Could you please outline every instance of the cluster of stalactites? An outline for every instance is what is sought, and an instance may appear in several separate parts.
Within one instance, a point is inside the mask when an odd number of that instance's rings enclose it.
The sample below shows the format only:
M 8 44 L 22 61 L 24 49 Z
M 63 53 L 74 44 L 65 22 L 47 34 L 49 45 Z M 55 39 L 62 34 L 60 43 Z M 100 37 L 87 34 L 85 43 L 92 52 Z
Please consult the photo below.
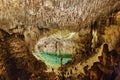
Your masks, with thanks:
M 101 15 L 105 15 L 105 14 L 110 12 L 119 1 L 117 0 L 93 0 L 95 1 L 89 0 L 68 0 L 33 0 L 1 0 L 0 3 L 0 10 L 1 8 L 0 15 L 0 19 L 2 20 L 3 18 L 7 19 L 11 19 L 13 22 L 13 24 L 17 24 L 20 23 L 24 25 L 35 26 L 40 26 L 51 27 L 55 26 L 65 28 L 69 28 L 78 30 L 78 28 L 83 27 L 87 26 L 86 25 L 91 23 L 91 21 L 93 21 L 98 17 Z M 74 25 L 74 29 L 73 27 Z

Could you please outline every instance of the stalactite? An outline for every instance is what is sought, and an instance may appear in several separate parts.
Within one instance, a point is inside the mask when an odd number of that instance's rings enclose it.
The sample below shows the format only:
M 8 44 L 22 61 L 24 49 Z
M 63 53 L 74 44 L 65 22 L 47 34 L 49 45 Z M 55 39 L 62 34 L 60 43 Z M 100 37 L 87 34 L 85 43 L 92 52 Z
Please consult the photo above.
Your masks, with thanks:
M 94 51 L 97 45 L 98 41 L 98 30 L 97 32 L 98 23 L 96 22 L 95 21 L 92 25 L 91 29 L 92 41 L 91 40 L 92 44 L 91 46 L 92 50 L 93 51 Z
M 94 29 L 92 31 L 92 37 L 93 35 L 92 42 L 92 49 L 94 50 L 96 47 L 98 40 L 97 31 L 98 30 Z

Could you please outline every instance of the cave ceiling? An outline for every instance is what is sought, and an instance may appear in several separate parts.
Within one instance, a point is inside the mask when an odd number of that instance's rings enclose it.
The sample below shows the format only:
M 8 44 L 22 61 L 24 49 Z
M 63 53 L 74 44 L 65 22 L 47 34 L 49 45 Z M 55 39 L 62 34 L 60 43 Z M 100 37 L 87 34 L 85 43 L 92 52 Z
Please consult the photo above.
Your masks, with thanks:
M 91 24 L 94 23 L 95 20 L 100 18 L 100 16 L 104 16 L 109 15 L 112 11 L 116 10 L 116 7 L 119 7 L 120 2 L 119 1 L 119 0 L 81 0 L 43 0 L 9 0 L 11 1 L 5 0 L 1 0 L 0 3 L 0 24 L 3 26 L 0 26 L 0 28 L 8 32 L 9 33 L 19 33 L 23 34 L 25 29 L 32 26 L 40 28 L 51 28 L 64 29 L 68 29 L 74 31 L 79 31 L 85 28 L 88 29 Z M 20 28 L 19 29 L 19 30 L 16 29 Z

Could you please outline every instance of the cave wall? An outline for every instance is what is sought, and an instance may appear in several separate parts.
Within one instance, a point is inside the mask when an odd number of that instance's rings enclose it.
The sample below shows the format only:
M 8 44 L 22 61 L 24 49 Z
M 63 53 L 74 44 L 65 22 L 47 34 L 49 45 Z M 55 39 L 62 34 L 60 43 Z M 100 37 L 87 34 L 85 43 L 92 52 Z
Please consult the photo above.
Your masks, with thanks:
M 13 37 L 18 37 L 16 34 L 20 35 L 24 35 L 24 41 L 22 42 L 26 41 L 23 46 L 23 51 L 24 49 L 27 54 L 26 47 L 26 43 L 28 48 L 32 51 L 37 42 L 43 37 L 47 37 L 53 34 L 62 30 L 67 30 L 71 32 L 78 32 L 79 34 L 79 39 L 75 41 L 79 46 L 79 52 L 84 53 L 83 56 L 88 56 L 86 55 L 90 52 L 86 50 L 90 50 L 91 46 L 92 35 L 90 34 L 91 32 L 91 25 L 92 25 L 98 29 L 98 38 L 100 39 L 98 43 L 101 42 L 100 46 L 103 42 L 108 43 L 109 47 L 110 50 L 115 49 L 120 50 L 119 42 L 120 32 L 120 28 L 119 12 L 111 18 L 116 22 L 112 24 L 109 24 L 109 18 L 108 21 L 108 25 L 106 19 L 110 17 L 111 13 L 119 10 L 119 6 L 120 2 L 119 0 L 93 0 L 95 1 L 89 0 L 62 0 L 9 0 L 1 0 L 0 3 L 0 29 L 1 29 L 6 32 L 10 35 L 14 34 L 16 35 Z M 10 53 L 15 57 L 18 57 L 22 54 L 20 54 L 18 49 L 22 46 L 19 45 L 23 43 L 16 42 L 20 40 L 15 39 L 12 37 L 13 39 L 8 40 L 10 46 L 7 50 L 9 49 Z M 80 62 L 81 58 L 82 59 L 80 55 L 78 55 L 74 57 L 73 63 Z M 102 19 L 103 25 L 95 25 L 94 21 L 101 19 L 99 18 L 103 17 Z M 27 58 L 26 64 L 28 64 L 28 60 L 31 64 L 30 56 L 28 56 L 29 52 L 27 55 L 26 54 Z M 3 41 L 7 42 L 6 39 L 1 36 L 0 37 L 1 41 Z M 16 66 L 19 68 L 19 65 L 23 66 L 19 69 L 23 69 L 25 67 L 20 64 Z M 30 63 L 28 67 L 28 71 L 30 71 L 31 70 Z M 36 62 L 31 65 L 35 66 Z M 9 63 L 11 66 L 11 62 L 6 63 L 7 64 Z M 21 53 L 24 53 L 22 51 L 20 48 Z M 4 45 L 3 47 L 6 46 L 5 42 Z M 20 61 L 24 59 L 20 58 Z M 4 63 L 2 61 L 1 59 L 1 63 Z M 12 44 L 17 44 L 17 47 L 16 45 Z M 30 73 L 32 74 L 32 70 Z M 26 61 L 26 57 L 25 56 L 25 58 Z M 9 67 L 8 70 L 9 72 Z

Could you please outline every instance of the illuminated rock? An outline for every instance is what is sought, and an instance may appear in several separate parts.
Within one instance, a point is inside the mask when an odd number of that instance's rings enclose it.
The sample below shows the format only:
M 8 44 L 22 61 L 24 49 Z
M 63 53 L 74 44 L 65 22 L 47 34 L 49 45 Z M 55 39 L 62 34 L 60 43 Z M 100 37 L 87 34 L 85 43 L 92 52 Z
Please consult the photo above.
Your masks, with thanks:
M 60 67 L 60 63 L 61 64 L 60 62 L 62 57 L 63 64 L 67 63 L 67 60 L 68 62 L 73 54 L 74 56 L 75 51 L 76 53 L 76 47 L 79 45 L 73 40 L 78 39 L 78 33 L 74 32 L 60 31 L 59 33 L 59 31 L 47 37 L 44 37 L 38 40 L 38 42 L 35 46 L 35 51 L 34 55 L 35 55 L 45 62 L 47 64 L 52 66 L 53 67 L 58 66 L 56 67 Z

